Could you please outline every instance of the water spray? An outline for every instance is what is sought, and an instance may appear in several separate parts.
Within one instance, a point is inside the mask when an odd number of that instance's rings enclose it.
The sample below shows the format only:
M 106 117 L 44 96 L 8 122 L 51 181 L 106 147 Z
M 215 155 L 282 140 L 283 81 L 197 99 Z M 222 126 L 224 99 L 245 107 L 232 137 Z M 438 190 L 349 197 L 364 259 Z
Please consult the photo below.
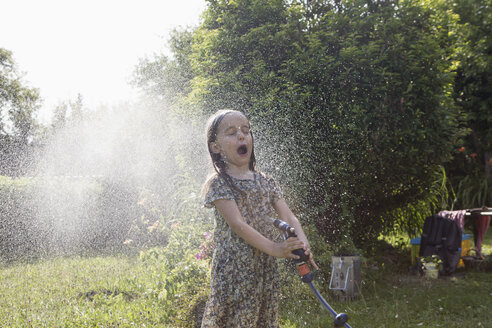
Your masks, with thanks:
M 313 283 L 313 275 L 310 269 L 308 264 L 309 258 L 305 253 L 304 249 L 300 248 L 291 252 L 300 257 L 293 260 L 296 264 L 301 280 L 309 285 L 319 300 L 323 305 L 334 317 L 334 327 L 340 327 L 344 326 L 347 328 L 353 328 L 347 323 L 348 319 L 348 315 L 344 313 L 337 313 L 328 303 L 322 296 L 316 288 Z M 274 226 L 284 232 L 284 238 L 297 237 L 295 229 L 285 222 L 277 219 L 273 221 Z

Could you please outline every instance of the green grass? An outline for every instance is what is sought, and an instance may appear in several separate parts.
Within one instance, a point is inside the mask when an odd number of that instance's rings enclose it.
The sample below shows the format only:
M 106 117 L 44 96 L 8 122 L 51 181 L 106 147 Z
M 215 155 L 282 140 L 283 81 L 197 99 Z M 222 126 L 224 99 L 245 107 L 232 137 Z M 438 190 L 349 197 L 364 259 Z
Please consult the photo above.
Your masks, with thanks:
M 482 246 L 482 252 L 485 254 L 492 254 L 492 227 L 490 227 L 487 232 L 487 233 L 484 238 Z
M 350 318 L 349 322 L 352 327 L 478 327 L 490 327 L 492 323 L 492 315 L 489 310 L 492 305 L 492 276 L 488 273 L 473 273 L 462 279 L 446 281 L 439 280 L 431 281 L 424 280 L 419 277 L 397 276 L 383 282 L 366 285 L 362 297 L 357 301 L 349 303 L 341 303 L 327 300 L 336 311 L 347 313 Z M 323 308 L 312 306 L 309 310 L 311 318 L 304 314 L 300 314 L 295 311 L 291 313 L 290 324 L 284 327 L 328 327 L 332 319 Z M 301 315 L 302 320 L 297 319 L 296 315 Z M 310 323 L 303 326 L 303 322 Z
M 4 268 L 0 272 L 0 327 L 127 327 L 131 326 L 146 327 L 164 327 L 163 321 L 166 317 L 166 311 L 154 298 L 149 296 L 153 291 L 146 287 L 154 285 L 149 281 L 152 277 L 137 259 L 122 257 L 100 257 L 96 258 L 59 258 L 32 264 L 16 265 Z
M 381 260 L 378 265 L 366 264 L 363 270 L 363 280 L 362 293 L 358 300 L 351 302 L 338 302 L 332 299 L 327 287 L 328 283 L 320 283 L 316 284 L 331 306 L 338 312 L 346 312 L 349 316 L 349 322 L 352 327 L 481 327 L 492 327 L 492 272 L 468 271 L 462 270 L 457 272 L 457 277 L 445 279 L 430 279 L 408 273 L 401 269 L 409 264 L 409 259 L 400 259 L 402 264 L 386 262 L 383 267 Z M 286 327 L 330 327 L 333 319 L 325 309 L 315 301 L 315 297 L 306 285 L 302 290 L 293 291 L 290 296 L 294 299 L 296 295 L 301 295 L 297 302 L 287 301 L 284 305 L 283 317 Z
M 178 321 L 173 319 L 177 311 L 189 303 L 190 294 L 177 295 L 175 301 L 168 303 L 160 297 L 161 291 L 156 289 L 156 268 L 136 257 L 114 256 L 86 258 L 82 257 L 50 259 L 28 264 L 16 264 L 0 267 L 0 327 L 174 327 Z M 318 278 L 316 284 L 335 311 L 348 313 L 352 327 L 492 327 L 492 273 L 475 271 L 463 272 L 464 276 L 459 278 L 431 280 L 409 274 L 403 270 L 409 260 L 404 254 L 401 258 L 393 257 L 394 262 L 385 257 L 365 261 L 363 267 L 363 280 L 362 293 L 358 300 L 351 302 L 336 302 L 330 296 L 327 283 Z M 284 272 L 281 305 L 281 327 L 331 327 L 332 317 L 318 302 L 308 286 L 300 282 L 293 272 Z M 489 230 L 483 250 L 490 250 L 492 234 Z

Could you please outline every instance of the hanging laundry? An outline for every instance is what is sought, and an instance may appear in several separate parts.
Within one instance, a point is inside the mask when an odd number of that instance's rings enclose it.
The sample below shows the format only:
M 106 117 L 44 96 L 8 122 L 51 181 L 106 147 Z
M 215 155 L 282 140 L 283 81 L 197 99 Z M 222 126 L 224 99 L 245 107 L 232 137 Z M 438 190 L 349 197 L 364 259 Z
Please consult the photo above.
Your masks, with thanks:
M 444 210 L 439 212 L 438 215 L 452 220 L 456 222 L 460 228 L 462 233 L 464 232 L 465 216 L 467 211 L 465 210 L 448 211 Z
M 474 236 L 475 250 L 477 257 L 482 258 L 483 260 L 483 256 L 481 252 L 483 239 L 490 225 L 491 216 L 481 215 L 477 215 L 473 226 L 474 232 L 473 230 Z
M 441 274 L 448 275 L 453 274 L 459 262 L 461 255 L 460 250 L 462 239 L 462 231 L 458 225 L 457 221 L 437 215 L 433 215 L 428 217 L 427 217 L 424 223 L 419 252 L 419 257 L 427 257 L 435 254 L 439 256 L 443 262 L 443 269 Z

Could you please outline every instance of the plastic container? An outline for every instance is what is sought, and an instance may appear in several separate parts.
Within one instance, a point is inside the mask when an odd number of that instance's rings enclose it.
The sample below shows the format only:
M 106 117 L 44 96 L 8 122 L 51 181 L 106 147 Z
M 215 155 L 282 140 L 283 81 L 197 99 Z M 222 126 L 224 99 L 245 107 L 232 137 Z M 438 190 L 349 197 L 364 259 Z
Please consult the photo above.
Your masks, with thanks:
M 361 286 L 361 259 L 359 255 L 352 256 L 332 256 L 332 264 L 331 262 L 332 270 L 329 288 L 335 299 L 342 301 L 350 301 L 358 298 Z

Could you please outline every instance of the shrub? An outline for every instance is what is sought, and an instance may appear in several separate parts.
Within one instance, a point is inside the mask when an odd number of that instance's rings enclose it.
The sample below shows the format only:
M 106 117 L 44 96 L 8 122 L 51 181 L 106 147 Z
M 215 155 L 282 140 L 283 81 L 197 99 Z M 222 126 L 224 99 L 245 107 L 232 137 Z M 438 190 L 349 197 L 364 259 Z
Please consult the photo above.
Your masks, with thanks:
M 163 248 L 154 248 L 141 252 L 140 258 L 152 272 L 154 284 L 150 288 L 152 295 L 160 304 L 168 308 L 166 322 L 182 327 L 193 327 L 201 321 L 201 316 L 204 304 L 207 298 L 209 289 L 209 271 L 210 257 L 198 259 L 197 255 L 200 245 L 206 240 L 203 236 L 203 230 L 194 226 L 188 222 L 174 227 L 171 232 L 167 246 Z

